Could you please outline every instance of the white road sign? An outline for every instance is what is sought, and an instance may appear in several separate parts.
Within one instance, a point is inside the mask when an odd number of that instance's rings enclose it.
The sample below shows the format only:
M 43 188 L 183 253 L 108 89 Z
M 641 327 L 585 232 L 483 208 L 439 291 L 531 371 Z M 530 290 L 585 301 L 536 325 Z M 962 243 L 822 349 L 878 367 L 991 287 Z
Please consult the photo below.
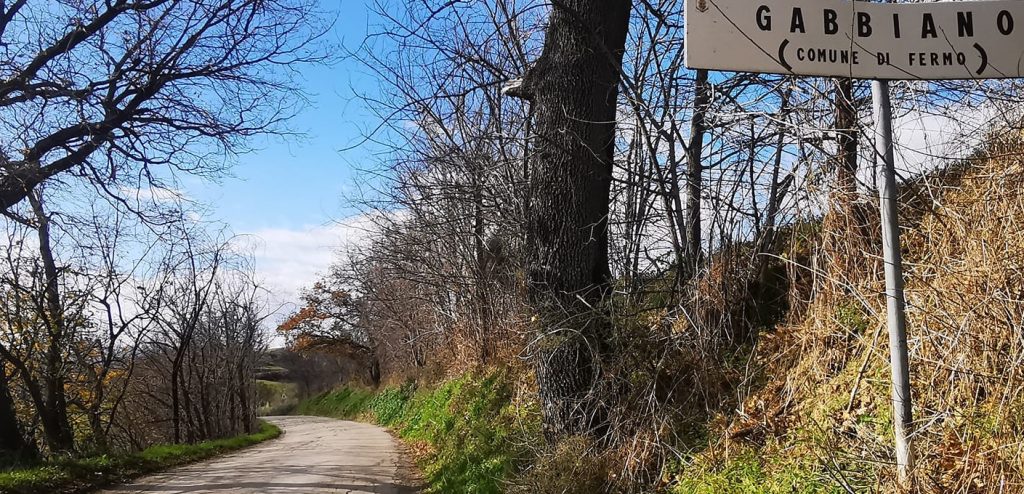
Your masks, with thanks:
M 846 77 L 865 79 L 971 79 L 1024 77 L 1024 0 L 954 1 L 919 3 L 880 3 L 838 0 L 686 0 L 686 62 L 689 67 L 718 70 Z

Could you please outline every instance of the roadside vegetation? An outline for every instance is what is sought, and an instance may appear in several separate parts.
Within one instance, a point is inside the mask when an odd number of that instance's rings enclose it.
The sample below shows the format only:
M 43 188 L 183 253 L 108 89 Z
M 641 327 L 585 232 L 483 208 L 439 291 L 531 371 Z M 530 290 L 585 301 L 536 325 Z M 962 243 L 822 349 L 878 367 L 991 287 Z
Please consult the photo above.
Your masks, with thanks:
M 516 391 L 507 371 L 495 371 L 487 374 L 467 374 L 434 386 L 418 386 L 413 382 L 376 389 L 353 386 L 315 396 L 298 404 L 294 410 L 295 414 L 324 416 L 345 419 L 365 420 L 390 429 L 408 445 L 423 471 L 429 486 L 428 492 L 443 493 L 469 492 L 487 494 L 503 492 L 508 480 L 518 475 L 534 455 L 530 450 L 539 442 L 539 415 L 536 408 L 515 399 Z
M 308 0 L 211 0 L 156 2 L 133 0 L 52 2 L 29 0 L 0 5 L 0 131 L 6 138 L 0 141 L 0 467 L 1 490 L 49 492 L 72 489 L 201 458 L 270 437 L 278 432 L 257 422 L 256 368 L 269 338 L 265 321 L 273 311 L 252 263 L 251 245 L 208 217 L 204 206 L 177 188 L 184 182 L 227 177 L 236 156 L 248 150 L 251 138 L 281 134 L 295 104 L 305 99 L 295 79 L 298 68 L 326 60 L 320 39 L 329 24 Z
M 552 441 L 546 437 L 534 374 L 511 357 L 492 352 L 493 364 L 477 363 L 462 371 L 473 351 L 446 362 L 438 355 L 417 367 L 414 349 L 390 342 L 389 351 L 405 348 L 409 364 L 385 379 L 399 384 L 374 387 L 368 370 L 351 384 L 300 402 L 293 412 L 366 420 L 389 427 L 417 452 L 433 492 L 590 493 L 600 491 L 752 494 L 878 492 L 893 486 L 892 427 L 882 268 L 875 246 L 827 242 L 837 218 L 830 214 L 791 225 L 779 232 L 780 252 L 753 289 L 740 273 L 710 272 L 692 289 L 704 306 L 687 318 L 671 317 L 659 288 L 670 281 L 663 276 L 647 280 L 648 294 L 615 306 L 616 357 L 604 359 L 604 375 L 619 375 L 614 394 L 605 397 L 607 437 L 575 434 Z M 970 157 L 904 183 L 901 196 L 915 391 L 920 492 L 991 492 L 993 485 L 1023 485 L 1019 451 L 1024 412 L 1019 330 L 1023 315 L 1024 228 L 1024 142 L 1011 132 L 993 136 Z M 699 328 L 731 316 L 732 339 L 706 341 Z M 748 255 L 747 245 L 714 253 L 709 263 L 737 263 Z M 868 221 L 858 228 L 878 230 L 872 205 L 863 203 Z M 817 273 L 803 268 L 828 257 L 833 260 Z M 736 308 L 732 295 L 752 297 L 747 306 Z M 402 361 L 388 355 L 385 368 Z
M 417 453 L 432 491 L 529 494 L 878 492 L 896 485 L 877 180 L 868 83 L 849 79 L 689 70 L 683 0 L 375 2 L 368 40 L 346 50 L 324 44 L 334 33 L 317 0 L 22 0 L 0 3 L 0 254 L 0 463 L 4 490 L 70 491 L 205 457 L 278 434 L 256 415 L 287 411 L 368 420 L 390 428 Z M 1024 87 L 1018 79 L 892 83 L 898 130 L 938 126 L 941 146 L 897 150 L 914 414 L 914 494 L 1024 492 Z M 196 178 L 223 178 L 254 137 L 295 136 L 284 124 L 305 101 L 303 67 L 332 61 L 331 53 L 362 64 L 367 114 L 381 116 L 361 142 L 372 147 L 355 160 L 366 173 L 347 192 L 364 234 L 308 287 L 278 329 L 288 348 L 266 358 L 268 302 L 245 242 L 212 224 L 179 186 Z
M 0 492 L 14 494 L 61 494 L 84 493 L 111 484 L 129 481 L 140 476 L 207 459 L 254 445 L 280 436 L 281 430 L 272 424 L 261 421 L 259 431 L 251 434 L 191 444 L 154 445 L 136 453 L 89 456 L 78 458 L 58 459 L 39 465 L 14 466 L 0 472 Z

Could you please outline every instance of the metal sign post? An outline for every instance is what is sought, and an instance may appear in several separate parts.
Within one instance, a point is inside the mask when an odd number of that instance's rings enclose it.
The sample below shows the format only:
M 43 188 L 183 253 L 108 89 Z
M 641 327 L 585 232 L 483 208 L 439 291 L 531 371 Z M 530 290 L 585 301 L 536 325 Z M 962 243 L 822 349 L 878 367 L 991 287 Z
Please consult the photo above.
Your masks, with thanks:
M 895 174 L 891 116 L 891 106 L 888 82 L 883 80 L 872 81 L 875 122 L 875 155 L 881 158 L 883 178 L 880 190 L 880 204 L 887 307 L 887 320 L 889 339 L 892 386 L 893 417 L 897 470 L 900 483 L 909 483 L 914 461 L 909 435 L 912 425 L 912 408 L 908 348 L 906 328 L 904 288 L 897 201 L 898 191 Z
M 900 248 L 890 100 L 888 80 L 1024 78 L 1024 0 L 955 1 L 915 3 L 885 3 L 843 0 L 687 0 L 685 23 L 687 41 L 686 62 L 690 68 L 701 69 L 867 79 L 873 80 L 876 154 L 881 158 L 883 178 L 880 192 L 892 385 L 893 416 L 898 474 L 903 484 L 910 480 L 914 462 L 911 445 L 912 409 L 903 277 Z

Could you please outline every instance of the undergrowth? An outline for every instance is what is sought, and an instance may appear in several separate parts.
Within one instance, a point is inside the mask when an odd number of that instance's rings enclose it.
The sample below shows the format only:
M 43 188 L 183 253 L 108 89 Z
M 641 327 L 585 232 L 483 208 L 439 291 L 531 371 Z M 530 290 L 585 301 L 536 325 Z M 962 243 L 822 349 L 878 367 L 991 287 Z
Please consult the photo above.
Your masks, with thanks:
M 784 455 L 766 456 L 759 452 L 749 448 L 742 448 L 731 457 L 722 462 L 710 457 L 701 457 L 684 469 L 685 475 L 680 477 L 670 492 L 676 494 L 791 494 L 838 493 L 843 491 L 830 485 L 831 481 L 822 478 L 816 466 L 799 459 L 789 459 Z
M 134 454 L 106 455 L 76 459 L 65 459 L 31 467 L 20 467 L 0 472 L 0 493 L 23 494 L 56 494 L 83 493 L 110 484 L 128 481 L 139 476 L 206 459 L 278 437 L 281 433 L 279 427 L 261 421 L 260 431 L 252 434 L 194 444 L 156 445 Z
M 506 373 L 468 374 L 435 387 L 394 386 L 375 392 L 352 387 L 301 403 L 297 413 L 368 419 L 391 428 L 418 449 L 433 492 L 528 492 L 532 494 L 611 492 L 779 494 L 785 493 L 896 492 L 885 293 L 876 210 L 858 202 L 857 214 L 794 225 L 782 234 L 782 265 L 767 264 L 750 283 L 750 272 L 712 271 L 691 289 L 690 310 L 681 318 L 660 310 L 616 322 L 618 358 L 605 362 L 606 394 L 615 398 L 610 416 L 614 436 L 609 445 L 573 436 L 547 448 L 540 436 L 537 406 L 515 394 Z M 1015 142 L 988 155 L 982 153 L 948 173 L 904 185 L 901 201 L 916 455 L 915 487 L 901 492 L 930 493 L 1024 492 L 1024 310 L 1024 143 Z M 737 305 L 757 295 L 771 302 L 766 308 Z M 711 265 L 728 264 L 739 252 L 716 255 Z
M 981 153 L 951 176 L 939 174 L 905 187 L 901 198 L 904 254 L 916 457 L 913 488 L 902 492 L 937 493 L 1021 492 L 1024 488 L 1024 384 L 1024 339 L 1020 338 L 1024 319 L 1024 191 L 1024 144 L 1016 140 L 997 152 Z M 681 461 L 665 469 L 673 494 L 713 492 L 760 493 L 819 492 L 895 492 L 888 337 L 885 330 L 886 304 L 879 252 L 849 251 L 836 256 L 864 260 L 855 271 L 821 262 L 829 276 L 815 288 L 815 295 L 777 331 L 760 335 L 754 369 L 767 384 L 713 422 L 705 448 L 681 454 Z M 834 254 L 815 246 L 819 259 Z

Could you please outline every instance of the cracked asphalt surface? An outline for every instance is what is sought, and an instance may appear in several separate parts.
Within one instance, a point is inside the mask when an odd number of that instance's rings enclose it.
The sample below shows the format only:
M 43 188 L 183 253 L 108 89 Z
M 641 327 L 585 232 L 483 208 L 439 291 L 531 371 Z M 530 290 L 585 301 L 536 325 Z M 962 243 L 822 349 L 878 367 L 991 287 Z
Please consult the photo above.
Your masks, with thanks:
M 130 484 L 102 490 L 99 494 L 155 493 L 164 494 L 184 493 L 202 494 L 246 493 L 251 494 L 300 494 L 345 493 L 408 494 L 417 492 L 403 473 L 406 467 L 399 446 L 386 430 L 367 424 L 316 417 L 291 416 L 263 418 L 282 428 L 284 436 L 225 456 L 140 479 Z

